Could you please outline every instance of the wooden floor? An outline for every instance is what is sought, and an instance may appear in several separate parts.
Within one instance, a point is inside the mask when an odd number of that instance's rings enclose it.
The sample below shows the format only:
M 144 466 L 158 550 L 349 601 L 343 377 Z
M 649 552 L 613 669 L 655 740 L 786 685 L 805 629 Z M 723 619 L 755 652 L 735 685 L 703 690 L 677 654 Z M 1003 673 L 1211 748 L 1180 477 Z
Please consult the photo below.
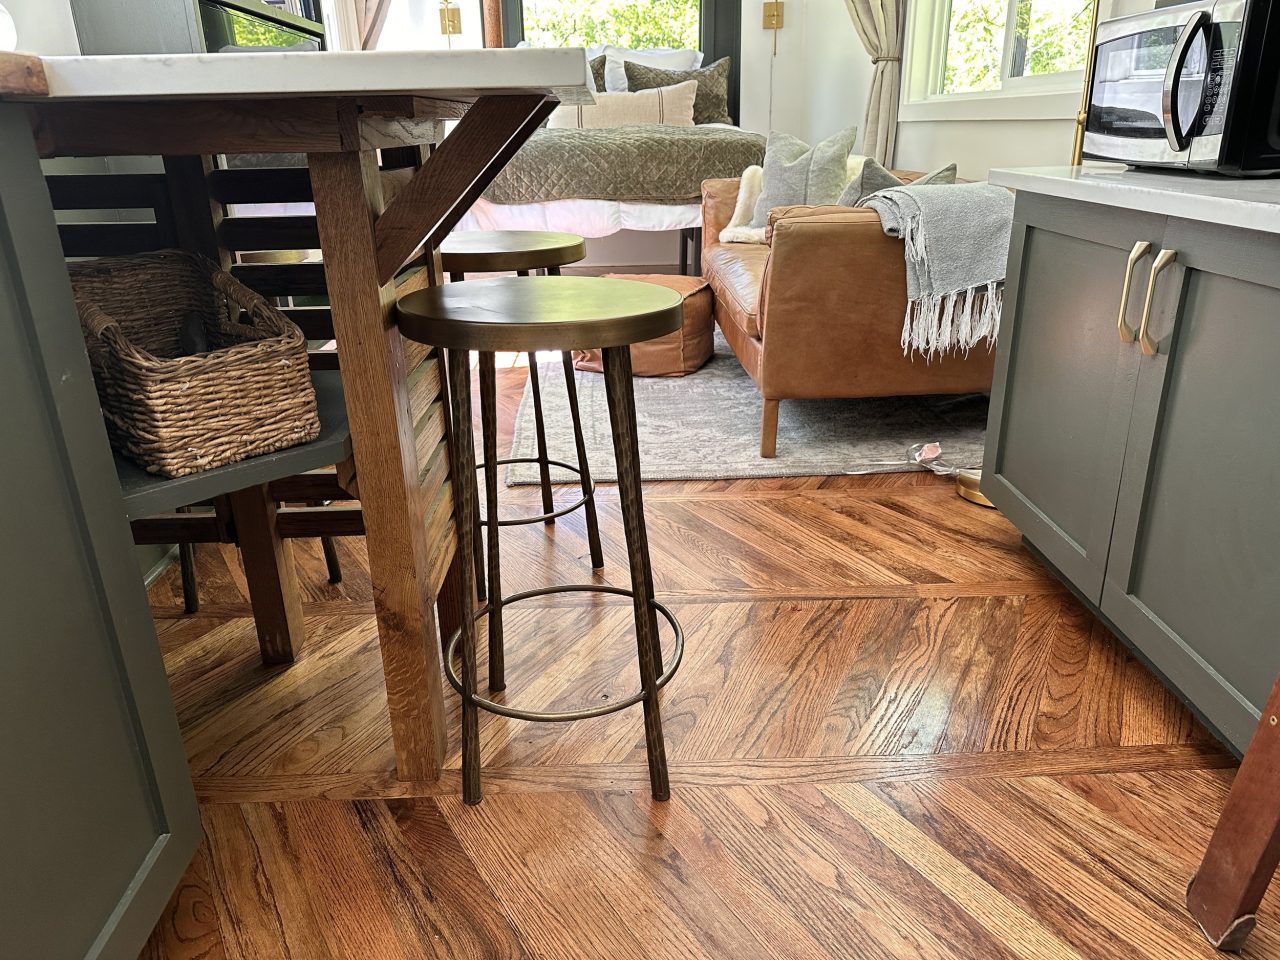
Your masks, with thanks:
M 669 804 L 648 799 L 639 709 L 571 725 L 533 725 L 482 715 L 485 803 L 463 806 L 456 769 L 437 784 L 396 781 L 362 540 L 341 541 L 344 583 L 327 585 L 317 543 L 296 543 L 310 635 L 300 660 L 287 669 L 261 666 L 241 572 L 233 550 L 200 548 L 200 615 L 182 616 L 175 570 L 152 587 L 153 607 L 202 807 L 206 839 L 143 956 L 158 958 L 352 960 L 415 958 L 1022 958 L 1189 958 L 1214 956 L 1180 904 L 1229 785 L 1235 764 L 1178 702 L 1030 557 L 1001 516 L 966 503 L 930 474 L 648 484 L 645 496 L 658 590 L 685 625 L 686 661 L 662 697 L 674 793 Z M 508 703 L 566 707 L 627 695 L 638 683 L 625 603 L 579 597 L 523 604 L 508 610 Z M 504 530 L 506 590 L 590 579 L 582 520 L 575 514 L 554 525 Z M 600 489 L 607 564 L 601 582 L 626 581 L 616 492 Z M 1280 899 L 1271 895 L 1245 957 L 1280 957 Z M 502 403 L 509 423 L 525 371 L 502 370 Z M 537 510 L 535 489 L 503 489 L 507 514 Z

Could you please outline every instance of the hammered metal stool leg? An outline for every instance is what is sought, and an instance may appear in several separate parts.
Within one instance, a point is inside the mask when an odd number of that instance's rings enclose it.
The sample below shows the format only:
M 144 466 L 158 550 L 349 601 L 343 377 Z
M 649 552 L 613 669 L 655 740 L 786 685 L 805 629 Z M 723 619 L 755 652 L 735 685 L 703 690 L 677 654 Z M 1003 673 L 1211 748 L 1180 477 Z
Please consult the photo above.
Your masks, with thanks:
M 486 503 L 485 516 L 488 568 L 489 615 L 488 619 L 489 687 L 493 692 L 505 689 L 505 662 L 503 636 L 503 611 L 504 601 L 501 585 L 500 547 L 497 478 L 498 463 L 496 437 L 496 374 L 494 353 L 482 351 L 478 356 Z
M 657 682 L 662 670 L 653 581 L 643 508 L 642 488 L 629 346 L 603 348 L 603 367 L 617 467 L 619 493 L 629 560 L 643 704 L 646 747 L 652 794 L 655 799 L 664 800 L 669 797 L 669 786 Z
M 450 402 L 454 428 L 448 434 L 454 468 L 456 526 L 459 552 L 463 560 L 458 565 L 462 582 L 462 597 L 469 597 L 475 594 L 475 568 L 468 558 L 480 555 L 476 543 L 476 506 L 478 502 L 471 403 L 469 351 L 451 348 L 446 352 Z M 480 755 L 476 690 L 476 634 L 474 617 L 463 615 L 458 633 L 461 649 L 462 739 L 463 794 L 465 803 L 478 804 L 482 798 L 480 779 Z

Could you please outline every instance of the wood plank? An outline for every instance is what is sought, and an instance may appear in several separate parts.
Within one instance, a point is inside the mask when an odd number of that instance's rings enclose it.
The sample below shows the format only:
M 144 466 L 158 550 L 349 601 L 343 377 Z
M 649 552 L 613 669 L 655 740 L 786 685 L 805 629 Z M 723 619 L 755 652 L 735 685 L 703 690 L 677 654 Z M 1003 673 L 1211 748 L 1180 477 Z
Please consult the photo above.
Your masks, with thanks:
M 400 775 L 408 779 L 435 779 L 443 761 L 445 731 L 439 643 L 431 607 L 435 600 L 425 574 L 431 563 L 421 525 L 423 507 L 417 487 L 419 467 L 413 447 L 402 342 L 392 316 L 393 290 L 378 279 L 374 220 L 381 206 L 381 190 L 373 154 L 313 154 L 309 160 L 333 318 L 341 356 L 347 405 L 360 481 L 388 701 Z
M 452 132 L 397 195 L 377 222 L 375 233 L 379 282 L 388 283 L 425 243 L 435 248 L 554 106 L 556 102 L 537 95 L 483 96 L 473 104 Z
M 231 274 L 247 286 L 266 297 L 301 296 L 325 296 L 328 292 L 324 264 L 317 262 L 303 263 L 261 264 L 237 264 L 231 267 Z
M 71 258 L 80 257 L 101 257 L 122 256 L 158 250 L 166 247 L 159 228 L 155 222 L 140 222 L 117 221 L 100 223 L 88 222 L 66 223 L 57 225 L 64 256 Z
M 234 492 L 230 496 L 231 510 L 254 611 L 254 618 L 264 664 L 293 663 L 305 635 L 295 566 L 290 545 L 281 538 L 276 523 L 277 508 L 264 484 Z
M 318 153 L 360 148 L 363 140 L 358 102 L 319 97 L 278 100 L 262 99 L 115 102 L 105 111 L 100 105 L 67 101 L 35 103 L 28 106 L 38 150 L 43 157 L 68 156 L 206 155 L 225 153 Z M 372 117 L 369 149 L 434 142 L 435 128 L 431 121 L 389 124 L 384 116 Z M 349 133 L 339 117 L 345 112 L 349 118 Z
M 364 536 L 366 532 L 362 508 L 358 506 L 312 506 L 306 507 L 283 507 L 278 510 L 276 516 L 276 528 L 280 537 L 285 539 L 326 536 Z
M 0 51 L 0 94 L 10 96 L 48 96 L 49 90 L 43 63 L 39 57 L 22 53 Z
M 310 203 L 312 199 L 312 189 L 308 170 L 304 167 L 257 167 L 253 168 L 229 168 L 212 170 L 209 176 L 209 187 L 212 198 L 224 204 Z
M 157 197 L 163 195 L 165 188 L 165 176 L 159 173 L 114 173 L 110 174 L 54 174 L 44 177 L 54 210 L 88 210 L 153 207 Z
M 314 217 L 302 215 L 281 216 L 235 216 L 223 218 L 218 228 L 218 237 L 223 246 L 233 251 L 287 250 L 306 250 L 319 249 L 320 243 Z
M 283 313 L 302 330 L 305 338 L 309 340 L 329 340 L 334 338 L 334 331 L 330 309 L 326 307 L 290 307 L 281 309 Z

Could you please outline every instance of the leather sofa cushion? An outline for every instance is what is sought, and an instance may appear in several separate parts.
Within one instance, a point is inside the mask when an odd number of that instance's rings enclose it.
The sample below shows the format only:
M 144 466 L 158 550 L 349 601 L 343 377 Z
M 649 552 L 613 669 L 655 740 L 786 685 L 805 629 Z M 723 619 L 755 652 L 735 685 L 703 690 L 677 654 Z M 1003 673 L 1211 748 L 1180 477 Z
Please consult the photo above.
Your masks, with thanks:
M 757 339 L 761 338 L 760 311 L 761 289 L 770 251 L 767 245 L 738 243 L 726 244 L 717 243 L 709 246 L 703 252 L 703 273 L 714 290 L 717 304 L 747 335 Z

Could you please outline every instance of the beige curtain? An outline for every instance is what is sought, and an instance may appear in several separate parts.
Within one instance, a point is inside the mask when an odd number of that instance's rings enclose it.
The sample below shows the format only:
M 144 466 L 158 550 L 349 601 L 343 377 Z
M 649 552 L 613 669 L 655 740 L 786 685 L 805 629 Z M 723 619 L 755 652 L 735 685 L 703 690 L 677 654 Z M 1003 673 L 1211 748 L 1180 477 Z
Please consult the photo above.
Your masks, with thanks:
M 374 49 L 383 28 L 391 0 L 354 0 L 359 25 L 362 49 L 369 50 Z
M 894 154 L 901 87 L 901 63 L 906 5 L 907 0 L 844 0 L 859 36 L 874 65 L 874 74 L 867 105 L 864 140 L 864 153 L 891 167 Z

